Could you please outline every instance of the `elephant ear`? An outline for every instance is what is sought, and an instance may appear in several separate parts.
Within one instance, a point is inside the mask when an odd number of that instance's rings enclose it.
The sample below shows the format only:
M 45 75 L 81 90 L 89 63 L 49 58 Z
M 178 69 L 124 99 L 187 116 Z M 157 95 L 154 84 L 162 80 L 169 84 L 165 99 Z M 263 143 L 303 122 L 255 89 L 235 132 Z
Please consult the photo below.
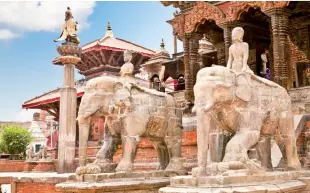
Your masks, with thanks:
M 236 96 L 242 100 L 248 102 L 251 100 L 252 90 L 252 89 L 249 83 L 250 80 L 248 80 L 245 74 L 238 74 L 236 78 Z

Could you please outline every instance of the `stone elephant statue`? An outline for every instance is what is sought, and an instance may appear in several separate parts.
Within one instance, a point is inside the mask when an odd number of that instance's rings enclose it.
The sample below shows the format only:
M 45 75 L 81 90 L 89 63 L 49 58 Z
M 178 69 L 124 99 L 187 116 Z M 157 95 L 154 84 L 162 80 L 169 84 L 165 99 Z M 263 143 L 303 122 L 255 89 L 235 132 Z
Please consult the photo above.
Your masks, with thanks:
M 197 81 L 194 87 L 195 103 L 193 110 L 197 116 L 198 167 L 193 169 L 193 175 L 213 175 L 241 171 L 249 174 L 259 172 L 264 172 L 271 164 L 271 152 L 270 139 L 274 139 L 280 148 L 285 165 L 289 169 L 300 169 L 300 163 L 298 158 L 291 106 L 290 98 L 286 90 L 275 83 L 252 74 L 244 73 L 238 73 L 225 67 L 213 65 L 214 66 L 201 69 L 197 75 Z M 252 155 L 256 147 L 256 157 Z M 216 133 L 221 135 L 212 136 L 212 134 Z
M 140 138 L 147 138 L 153 143 L 154 147 L 157 151 L 160 163 L 158 169 L 164 169 L 167 171 L 179 174 L 184 174 L 184 171 L 181 159 L 181 136 L 182 132 L 181 125 L 181 119 L 176 116 L 176 109 L 175 102 L 172 96 L 167 94 L 141 87 L 132 83 L 123 82 L 118 79 L 104 76 L 92 79 L 87 83 L 83 97 L 82 97 L 77 119 L 79 126 L 79 159 L 80 167 L 76 169 L 77 174 L 94 173 L 118 171 L 130 172 L 133 171 L 133 164 L 136 154 Z M 94 163 L 86 165 L 86 153 L 90 124 L 90 118 L 94 116 L 105 117 L 105 125 L 104 142 L 102 147 L 98 152 Z M 117 166 L 112 160 L 119 144 L 122 144 L 122 158 Z

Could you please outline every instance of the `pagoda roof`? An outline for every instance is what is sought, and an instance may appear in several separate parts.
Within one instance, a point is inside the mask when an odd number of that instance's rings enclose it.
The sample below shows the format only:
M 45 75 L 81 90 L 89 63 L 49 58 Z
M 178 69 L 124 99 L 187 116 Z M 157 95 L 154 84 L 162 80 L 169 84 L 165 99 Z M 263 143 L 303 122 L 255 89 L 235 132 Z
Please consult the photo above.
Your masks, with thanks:
M 81 60 L 76 66 L 80 73 L 88 78 L 95 73 L 107 71 L 112 72 L 119 72 L 121 67 L 124 63 L 123 58 L 123 53 L 125 50 L 129 50 L 133 53 L 132 62 L 136 70 L 140 69 L 140 65 L 144 63 L 156 53 L 155 51 L 144 47 L 126 40 L 114 37 L 112 29 L 109 22 L 105 35 L 101 38 L 95 40 L 82 46 Z M 53 61 L 54 65 L 59 63 L 57 58 Z
M 60 92 L 61 88 L 58 88 L 53 90 L 36 97 L 33 98 L 23 103 L 22 108 L 27 109 L 32 108 L 36 109 L 35 107 L 39 106 L 37 105 L 42 105 L 51 103 L 55 102 L 60 101 Z M 79 97 L 83 95 L 84 93 L 84 86 L 80 85 L 76 85 L 77 93 L 77 97 Z
M 29 100 L 23 103 L 22 108 L 27 109 L 40 109 L 39 106 L 42 105 L 50 104 L 55 102 L 59 102 L 60 100 L 60 92 L 61 88 L 58 88 L 53 90 L 36 97 Z M 76 82 L 75 88 L 77 89 L 77 97 L 82 97 L 84 94 L 84 89 L 88 80 L 83 79 Z M 145 80 L 139 79 L 141 78 L 134 77 L 139 85 L 146 87 L 148 86 L 148 82 Z M 119 78 L 119 76 L 109 75 L 107 76 L 112 77 Z
M 154 54 L 157 53 L 153 50 L 149 49 L 142 46 L 123 39 L 117 38 L 114 37 L 110 24 L 111 23 L 108 23 L 108 27 L 104 37 L 101 38 L 93 41 L 82 46 L 82 52 L 84 53 L 90 51 L 94 49 L 105 49 L 109 50 L 118 51 L 131 50 L 132 52 L 139 53 L 142 55 L 150 57 Z
M 83 46 L 82 47 L 82 51 L 83 53 L 94 50 L 107 49 L 105 50 L 119 51 L 130 50 L 134 52 L 135 53 L 140 53 L 141 55 L 150 57 L 157 52 L 154 52 L 156 51 L 144 47 L 133 43 L 129 41 L 118 38 L 110 37 L 103 37 L 105 38 L 98 39 Z

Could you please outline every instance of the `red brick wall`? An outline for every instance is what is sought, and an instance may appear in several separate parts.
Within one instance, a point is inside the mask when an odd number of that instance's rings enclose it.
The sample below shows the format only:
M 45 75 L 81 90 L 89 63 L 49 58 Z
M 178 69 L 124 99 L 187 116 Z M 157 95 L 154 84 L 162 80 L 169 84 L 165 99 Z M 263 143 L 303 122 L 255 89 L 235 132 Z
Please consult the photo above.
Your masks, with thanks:
M 294 43 L 289 40 L 291 53 L 291 61 L 290 65 L 292 66 L 292 73 L 294 82 L 296 80 L 295 73 L 295 63 L 298 62 L 309 62 L 309 61 L 306 56 L 304 52 L 300 51 Z
M 24 167 L 26 164 L 24 160 L 0 160 L 0 172 L 23 172 Z
M 55 186 L 55 184 L 39 183 L 33 183 L 27 182 L 29 183 L 16 183 L 16 193 L 56 193 Z

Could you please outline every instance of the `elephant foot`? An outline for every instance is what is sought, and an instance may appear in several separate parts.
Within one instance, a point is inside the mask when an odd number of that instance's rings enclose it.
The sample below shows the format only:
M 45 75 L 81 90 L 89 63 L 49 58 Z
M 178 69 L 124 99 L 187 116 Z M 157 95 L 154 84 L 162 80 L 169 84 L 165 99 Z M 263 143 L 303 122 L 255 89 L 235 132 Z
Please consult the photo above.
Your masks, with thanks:
M 76 170 L 76 174 L 78 175 L 87 174 L 94 174 L 101 173 L 101 169 L 99 165 L 95 164 L 87 164 L 86 166 L 82 166 L 77 168 Z
M 101 172 L 104 173 L 108 173 L 115 172 L 115 168 L 117 167 L 117 164 L 110 161 L 103 161 L 97 160 L 95 161 L 97 165 L 101 168 Z
M 169 163 L 165 170 L 166 175 L 167 175 L 171 177 L 171 176 L 180 175 L 186 175 L 187 173 L 186 169 L 183 167 L 183 163 L 181 159 L 182 158 L 172 158 Z
M 161 165 L 157 166 L 156 170 L 165 170 L 165 167 L 163 166 L 159 166 Z
M 212 163 L 208 165 L 206 169 L 206 173 L 209 175 L 221 175 L 225 176 L 238 175 L 247 175 L 252 174 L 263 173 L 265 172 L 261 166 L 253 160 L 249 160 L 244 163 L 239 161 L 222 162 L 216 163 Z
M 131 173 L 134 169 L 133 164 L 129 162 L 127 162 L 121 161 L 117 166 L 115 170 L 117 172 L 127 172 Z
M 207 175 L 206 170 L 206 168 L 204 167 L 196 167 L 192 169 L 192 175 L 193 177 L 206 176 Z

